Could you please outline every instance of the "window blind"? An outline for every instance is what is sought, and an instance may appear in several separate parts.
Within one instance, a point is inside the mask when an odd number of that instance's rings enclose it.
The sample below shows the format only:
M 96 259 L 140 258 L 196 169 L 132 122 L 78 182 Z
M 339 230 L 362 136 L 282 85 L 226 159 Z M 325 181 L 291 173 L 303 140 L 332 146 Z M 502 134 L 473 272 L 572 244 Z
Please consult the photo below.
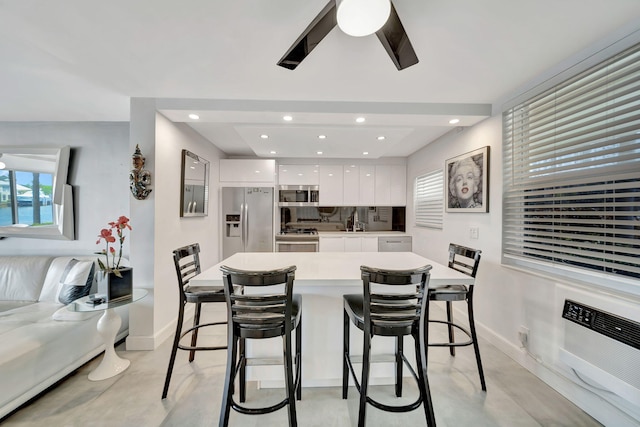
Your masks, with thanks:
M 443 209 L 444 205 L 443 180 L 443 170 L 438 170 L 417 177 L 415 181 L 414 195 L 415 225 L 418 226 L 439 229 L 443 229 Z
M 504 186 L 503 197 L 503 259 L 506 264 L 515 259 L 536 260 L 528 267 L 545 269 L 550 265 L 557 269 L 567 268 L 600 273 L 619 278 L 640 278 L 640 44 L 621 53 L 503 113 Z

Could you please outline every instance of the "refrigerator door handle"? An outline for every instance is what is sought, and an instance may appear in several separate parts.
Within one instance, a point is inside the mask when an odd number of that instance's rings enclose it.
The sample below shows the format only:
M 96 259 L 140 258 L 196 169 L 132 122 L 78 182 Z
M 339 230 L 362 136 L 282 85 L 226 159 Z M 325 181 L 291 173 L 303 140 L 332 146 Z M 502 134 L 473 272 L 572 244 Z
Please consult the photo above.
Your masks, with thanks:
M 245 205 L 244 203 L 241 203 L 240 208 L 240 219 L 241 235 L 241 239 L 243 250 L 243 252 L 246 245 L 246 236 L 245 215 L 244 211 Z
M 244 214 L 244 219 L 245 239 L 246 237 L 245 246 L 245 251 L 249 241 L 249 220 L 248 203 L 245 203 L 244 206 L 245 211 Z

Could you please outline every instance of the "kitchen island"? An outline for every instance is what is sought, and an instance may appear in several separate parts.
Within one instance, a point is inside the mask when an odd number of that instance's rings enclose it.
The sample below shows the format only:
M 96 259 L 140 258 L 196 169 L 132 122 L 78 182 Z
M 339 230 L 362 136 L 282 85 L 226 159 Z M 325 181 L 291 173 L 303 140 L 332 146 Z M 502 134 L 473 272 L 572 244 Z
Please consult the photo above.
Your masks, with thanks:
M 291 253 L 282 252 L 278 253 L 237 253 L 208 269 L 192 279 L 190 283 L 195 286 L 222 286 L 221 265 L 244 270 L 270 270 L 296 265 L 294 291 L 303 296 L 303 347 L 303 387 L 334 386 L 341 384 L 342 372 L 342 338 L 343 308 L 342 295 L 362 292 L 360 266 L 364 265 L 384 269 L 413 269 L 426 265 L 432 265 L 429 287 L 433 287 L 451 284 L 473 284 L 473 278 L 411 252 L 309 252 Z M 259 381 L 262 387 L 282 387 L 282 368 L 278 366 L 262 366 L 247 369 L 248 379 Z M 248 358 L 264 358 L 282 354 L 282 347 L 280 338 L 247 343 Z M 371 376 L 373 384 L 392 383 L 393 373 L 392 364 L 372 365 Z M 392 338 L 376 337 L 372 343 L 372 353 L 390 353 L 395 347 Z M 351 344 L 353 349 L 362 348 L 362 335 L 354 331 L 351 335 Z M 413 349 L 413 344 L 410 337 L 404 348 Z

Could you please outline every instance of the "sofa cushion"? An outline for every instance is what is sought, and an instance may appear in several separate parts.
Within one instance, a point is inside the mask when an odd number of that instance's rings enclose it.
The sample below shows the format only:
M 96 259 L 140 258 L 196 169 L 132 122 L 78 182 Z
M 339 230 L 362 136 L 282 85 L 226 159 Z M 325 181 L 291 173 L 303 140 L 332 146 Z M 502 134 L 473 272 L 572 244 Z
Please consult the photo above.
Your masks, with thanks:
M 51 256 L 2 256 L 0 259 L 0 300 L 9 301 L 38 301 L 49 266 L 52 260 Z
M 54 302 L 60 304 L 58 299 L 62 286 L 61 279 L 64 272 L 70 261 L 74 259 L 81 261 L 89 261 L 96 262 L 96 256 L 60 256 L 53 258 L 46 276 L 40 297 L 38 301 L 41 302 Z
M 61 285 L 57 299 L 59 302 L 66 305 L 74 301 L 79 298 L 89 295 L 94 279 L 94 261 L 80 261 L 74 258 L 67 263 L 60 280 Z

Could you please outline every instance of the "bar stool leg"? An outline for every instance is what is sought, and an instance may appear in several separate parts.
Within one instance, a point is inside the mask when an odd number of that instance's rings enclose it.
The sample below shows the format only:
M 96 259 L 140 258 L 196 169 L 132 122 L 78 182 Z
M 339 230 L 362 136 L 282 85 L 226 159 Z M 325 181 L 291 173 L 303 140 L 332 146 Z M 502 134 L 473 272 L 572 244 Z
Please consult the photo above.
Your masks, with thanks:
M 238 340 L 231 331 L 233 325 L 230 325 L 229 330 L 228 351 L 226 369 L 224 388 L 222 400 L 222 409 L 220 414 L 219 423 L 219 427 L 227 427 L 231 408 L 233 391 L 233 386 L 235 379 L 235 372 L 237 356 L 237 344 Z
M 195 327 L 199 324 L 200 320 L 201 308 L 201 304 L 197 302 L 195 309 L 193 326 Z M 197 343 L 198 328 L 193 330 L 191 340 L 191 347 L 195 347 Z M 189 354 L 189 361 L 190 363 L 194 360 L 195 356 L 195 350 L 191 350 Z
M 362 374 L 360 390 L 360 399 L 358 423 L 358 427 L 365 427 L 366 411 L 367 397 L 370 366 L 370 359 L 371 337 L 368 326 L 366 324 L 363 333 L 364 331 L 364 336 L 362 368 Z
M 397 397 L 402 397 L 403 379 L 403 357 L 402 359 L 403 351 L 403 336 L 396 336 L 396 352 L 395 357 L 396 377 L 395 392 Z
M 162 399 L 165 399 L 168 393 L 169 386 L 176 357 L 181 334 L 182 332 L 184 309 L 184 304 L 180 303 L 179 313 L 178 316 L 176 330 L 171 354 L 170 358 L 166 377 L 163 391 L 162 395 Z
M 452 309 L 452 302 L 447 300 L 446 305 L 447 315 L 448 327 L 449 343 L 453 344 L 455 342 L 454 339 L 454 328 L 452 325 L 453 320 Z M 451 356 L 455 356 L 455 347 L 451 346 L 449 348 Z
M 342 385 L 342 398 L 347 400 L 348 394 L 348 386 L 350 373 L 347 361 L 349 356 L 350 346 L 350 320 L 346 310 L 343 310 L 343 362 Z
M 296 370 L 297 374 L 296 377 L 298 380 L 298 386 L 296 392 L 296 399 L 301 401 L 302 379 L 302 315 L 301 313 L 299 323 L 296 329 Z
M 473 310 L 473 302 L 472 293 L 469 292 L 467 302 L 470 331 L 472 336 L 474 350 L 479 374 L 481 383 L 482 390 L 486 392 L 486 385 L 482 366 L 479 347 L 475 326 Z
M 418 384 L 422 398 L 422 402 L 425 413 L 426 420 L 429 427 L 436 427 L 436 423 L 434 413 L 430 390 L 427 373 L 427 358 L 426 351 L 423 352 L 423 348 L 426 349 L 426 346 L 420 344 L 420 334 L 416 331 L 413 335 L 415 342 L 416 363 L 418 370 L 418 375 L 419 379 Z
M 241 403 L 246 402 L 246 344 L 245 339 L 241 338 L 239 340 L 239 359 L 241 363 L 239 371 L 239 399 Z
M 287 333 L 283 336 L 284 358 L 285 382 L 288 405 L 288 419 L 290 427 L 297 427 L 296 402 L 293 375 L 292 350 L 291 334 Z

